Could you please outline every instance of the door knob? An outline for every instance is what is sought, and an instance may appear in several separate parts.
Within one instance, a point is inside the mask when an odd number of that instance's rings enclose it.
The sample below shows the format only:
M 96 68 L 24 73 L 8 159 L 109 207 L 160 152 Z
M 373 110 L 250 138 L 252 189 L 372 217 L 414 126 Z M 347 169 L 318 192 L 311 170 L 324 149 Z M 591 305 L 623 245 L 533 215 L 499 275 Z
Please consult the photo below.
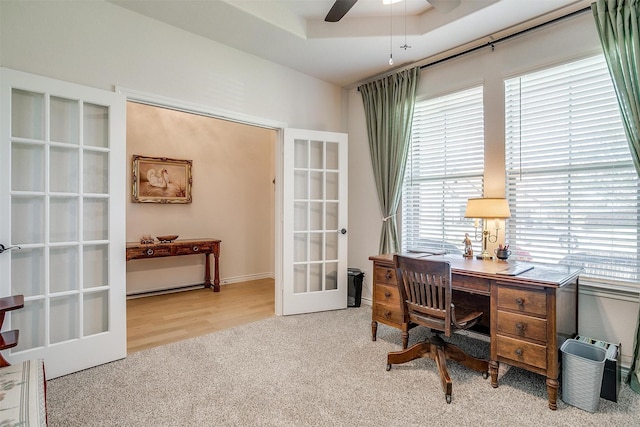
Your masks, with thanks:
M 0 244 L 0 254 L 6 251 L 8 251 L 14 249 L 21 249 L 21 247 L 19 246 L 14 245 L 14 246 L 5 247 L 3 244 Z
M 346 235 L 347 231 L 345 228 L 343 228 L 337 231 L 337 232 L 344 235 L 345 233 Z

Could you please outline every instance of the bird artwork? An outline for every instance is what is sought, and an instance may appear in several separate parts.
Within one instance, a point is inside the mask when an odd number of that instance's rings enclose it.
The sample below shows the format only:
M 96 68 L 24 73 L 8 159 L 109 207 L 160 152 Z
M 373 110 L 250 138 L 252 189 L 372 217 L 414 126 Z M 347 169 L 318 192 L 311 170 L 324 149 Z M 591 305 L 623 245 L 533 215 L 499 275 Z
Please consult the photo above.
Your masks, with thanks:
M 150 185 L 154 187 L 167 188 L 169 184 L 169 176 L 168 172 L 166 168 L 164 168 L 157 170 L 153 169 L 149 169 L 147 173 L 147 179 Z

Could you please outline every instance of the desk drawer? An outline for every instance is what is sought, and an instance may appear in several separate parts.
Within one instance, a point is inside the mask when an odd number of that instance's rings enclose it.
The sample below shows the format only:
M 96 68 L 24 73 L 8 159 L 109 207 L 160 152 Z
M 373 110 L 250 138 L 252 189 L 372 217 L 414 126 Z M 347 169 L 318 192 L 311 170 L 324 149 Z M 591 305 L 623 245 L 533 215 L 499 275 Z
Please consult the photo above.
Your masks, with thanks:
M 462 290 L 468 292 L 474 292 L 486 295 L 490 295 L 490 280 L 481 278 L 452 274 L 452 288 Z
M 204 244 L 195 244 L 191 245 L 185 245 L 176 247 L 176 255 L 182 255 L 195 254 L 200 253 L 211 252 L 213 246 Z
M 546 362 L 547 358 L 547 346 L 532 343 L 500 335 L 496 335 L 497 345 L 497 353 L 498 357 L 518 362 L 538 368 L 546 370 L 547 366 Z
M 374 288 L 374 298 L 377 304 L 387 304 L 399 308 L 401 303 L 398 289 L 396 285 L 376 284 Z
M 545 319 L 508 312 L 498 310 L 497 325 L 498 333 L 504 333 L 523 338 L 532 339 L 544 342 L 547 340 L 547 322 Z
M 390 268 L 378 266 L 376 266 L 374 276 L 375 274 L 375 283 L 382 283 L 390 285 L 396 286 L 396 272 L 394 268 Z
M 127 249 L 127 259 L 149 258 L 158 257 L 171 256 L 171 250 L 169 246 L 159 246 L 151 245 L 148 247 L 143 247 L 132 249 Z
M 498 297 L 498 308 L 511 310 L 519 312 L 538 315 L 546 318 L 547 308 L 546 295 L 544 291 L 538 291 L 527 289 L 502 285 L 497 285 Z
M 390 324 L 400 328 L 403 320 L 400 307 L 398 306 L 377 303 L 373 306 L 372 311 L 372 320 Z

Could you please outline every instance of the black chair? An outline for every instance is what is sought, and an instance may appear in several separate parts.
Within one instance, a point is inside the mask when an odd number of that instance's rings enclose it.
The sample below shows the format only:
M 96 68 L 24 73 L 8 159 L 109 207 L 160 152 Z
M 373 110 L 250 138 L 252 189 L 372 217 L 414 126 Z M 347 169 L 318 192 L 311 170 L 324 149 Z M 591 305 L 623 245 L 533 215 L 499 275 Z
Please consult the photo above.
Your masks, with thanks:
M 451 359 L 471 369 L 483 373 L 483 378 L 488 378 L 489 361 L 474 357 L 464 352 L 458 347 L 444 341 L 441 336 L 443 334 L 448 337 L 457 330 L 470 328 L 477 323 L 483 314 L 481 311 L 472 311 L 456 308 L 452 302 L 451 268 L 449 262 L 396 255 L 394 259 L 397 272 L 397 282 L 400 294 L 403 318 L 402 329 L 403 341 L 407 343 L 409 327 L 414 324 L 430 328 L 434 333 L 427 341 L 418 343 L 406 349 L 388 353 L 387 362 L 387 371 L 395 364 L 401 364 L 420 358 L 430 358 L 436 362 L 440 375 L 447 403 L 451 403 L 452 382 L 447 369 L 446 360 Z

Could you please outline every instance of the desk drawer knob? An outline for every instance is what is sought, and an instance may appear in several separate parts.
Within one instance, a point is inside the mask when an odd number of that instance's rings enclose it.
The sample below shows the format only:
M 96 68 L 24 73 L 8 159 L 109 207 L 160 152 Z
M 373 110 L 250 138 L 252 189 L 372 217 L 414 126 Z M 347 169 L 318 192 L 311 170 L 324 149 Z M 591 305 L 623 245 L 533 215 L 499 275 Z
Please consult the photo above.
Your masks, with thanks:
M 386 299 L 387 298 L 390 298 L 391 294 L 389 291 L 385 291 L 384 295 Z
M 392 313 L 390 312 L 392 311 L 386 310 L 384 313 L 384 317 L 386 318 L 390 318 Z
M 521 298 L 517 298 L 516 300 L 516 304 L 520 306 L 523 306 L 524 304 L 524 300 Z
M 387 270 L 386 275 L 385 273 L 385 278 L 388 280 L 392 278 L 392 275 L 390 270 Z
M 526 330 L 526 325 L 522 323 L 518 322 L 517 324 L 516 322 L 516 327 L 519 331 L 524 332 L 525 328 Z
M 520 350 L 519 348 L 515 350 L 515 354 L 518 356 L 522 356 L 523 352 L 521 348 Z
M 146 255 L 151 256 L 154 254 L 154 250 L 150 248 L 149 247 L 146 251 Z
M 192 250 L 195 252 L 198 252 L 199 251 L 199 247 L 197 246 L 193 246 Z

